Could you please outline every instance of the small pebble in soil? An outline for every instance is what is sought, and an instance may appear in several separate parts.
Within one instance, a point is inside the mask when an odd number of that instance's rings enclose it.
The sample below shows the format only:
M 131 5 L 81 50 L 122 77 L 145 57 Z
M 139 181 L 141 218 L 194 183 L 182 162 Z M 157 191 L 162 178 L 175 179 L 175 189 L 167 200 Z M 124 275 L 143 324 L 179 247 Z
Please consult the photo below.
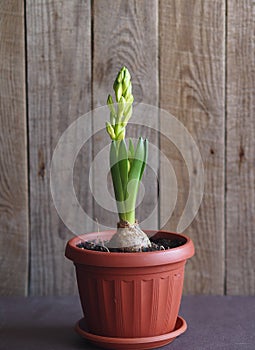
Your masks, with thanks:
M 166 250 L 178 247 L 184 244 L 185 244 L 186 240 L 180 237 L 181 238 L 175 239 L 165 239 L 167 238 L 150 239 L 151 243 L 151 247 L 147 248 L 143 248 L 142 247 L 141 252 L 148 252 L 155 251 Z M 77 243 L 77 247 L 84 249 L 96 251 L 107 252 L 137 252 L 137 251 L 131 248 L 107 248 L 105 245 L 99 244 L 93 241 L 85 241 L 78 244 Z M 107 242 L 104 243 L 107 244 Z

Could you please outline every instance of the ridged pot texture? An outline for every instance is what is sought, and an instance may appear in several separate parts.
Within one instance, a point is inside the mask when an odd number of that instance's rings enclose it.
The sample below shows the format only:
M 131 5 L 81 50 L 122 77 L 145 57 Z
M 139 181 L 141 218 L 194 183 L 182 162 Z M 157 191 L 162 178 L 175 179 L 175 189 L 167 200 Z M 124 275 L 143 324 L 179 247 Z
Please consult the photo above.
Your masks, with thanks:
M 164 231 L 145 231 L 150 237 L 156 233 L 156 238 L 168 238 L 175 239 L 180 236 L 186 240 L 185 244 L 179 247 L 164 251 L 133 253 L 117 253 L 99 252 L 81 249 L 76 246 L 84 240 L 107 240 L 113 235 L 114 231 L 106 231 L 98 233 L 92 233 L 73 238 L 67 243 L 66 256 L 75 263 L 79 293 L 84 314 L 89 332 L 102 336 L 127 338 L 140 337 L 150 337 L 165 334 L 174 330 L 175 325 L 179 310 L 182 293 L 185 263 L 194 253 L 194 247 L 192 241 L 186 236 Z

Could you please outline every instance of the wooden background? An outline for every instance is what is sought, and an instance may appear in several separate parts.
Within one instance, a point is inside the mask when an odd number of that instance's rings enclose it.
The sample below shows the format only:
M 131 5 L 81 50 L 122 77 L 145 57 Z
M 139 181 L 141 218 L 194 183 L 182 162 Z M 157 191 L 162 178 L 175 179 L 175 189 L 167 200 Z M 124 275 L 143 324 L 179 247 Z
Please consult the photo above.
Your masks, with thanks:
M 124 63 L 132 73 L 135 99 L 166 109 L 178 118 L 192 135 L 200 149 L 205 169 L 205 189 L 203 201 L 197 217 L 185 232 L 193 238 L 197 254 L 187 264 L 185 286 L 185 293 L 204 294 L 255 295 L 255 119 L 254 115 L 255 63 L 255 4 L 253 0 L 93 0 L 26 0 L 0 1 L 0 195 L 0 282 L 2 295 L 67 295 L 76 293 L 72 263 L 64 258 L 65 243 L 72 235 L 59 218 L 53 204 L 49 186 L 49 173 L 52 154 L 59 138 L 70 123 L 93 108 L 103 105 L 117 71 Z M 94 201 L 89 188 L 87 179 L 90 163 L 105 142 L 104 137 L 99 133 L 85 146 L 76 163 L 74 178 L 78 198 L 86 212 L 101 223 L 109 223 L 105 213 Z M 148 137 L 154 145 L 158 145 L 171 161 L 181 189 L 173 216 L 164 228 L 175 229 L 187 198 L 188 184 L 181 155 L 166 139 L 150 130 Z M 157 178 L 148 171 L 144 183 L 149 190 L 142 209 L 149 214 L 158 199 Z M 168 178 L 162 166 L 158 175 L 162 186 L 168 186 Z M 160 190 L 160 206 L 167 206 L 170 197 Z M 84 229 L 88 231 L 93 229 L 89 223 Z M 93 119 L 90 127 L 93 132 Z

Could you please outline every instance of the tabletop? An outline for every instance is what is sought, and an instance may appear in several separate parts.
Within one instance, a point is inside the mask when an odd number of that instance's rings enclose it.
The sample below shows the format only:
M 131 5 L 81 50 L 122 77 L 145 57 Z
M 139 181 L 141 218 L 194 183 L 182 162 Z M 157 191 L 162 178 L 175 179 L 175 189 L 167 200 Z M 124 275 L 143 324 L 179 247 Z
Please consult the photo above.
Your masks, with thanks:
M 78 297 L 1 297 L 0 302 L 0 350 L 46 350 L 93 350 L 100 349 L 92 345 L 75 333 L 74 325 L 82 316 L 81 306 Z M 187 331 L 172 343 L 159 349 L 164 350 L 255 350 L 255 297 L 207 296 L 183 296 L 180 314 L 187 321 L 188 327 Z

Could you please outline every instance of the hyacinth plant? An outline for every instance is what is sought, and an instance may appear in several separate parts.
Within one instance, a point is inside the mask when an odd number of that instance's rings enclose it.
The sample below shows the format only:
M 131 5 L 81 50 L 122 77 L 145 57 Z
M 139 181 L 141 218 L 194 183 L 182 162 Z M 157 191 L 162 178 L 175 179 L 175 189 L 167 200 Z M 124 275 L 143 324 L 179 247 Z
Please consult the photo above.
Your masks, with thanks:
M 132 106 L 134 99 L 132 93 L 131 75 L 126 67 L 122 67 L 118 74 L 114 83 L 113 88 L 115 93 L 116 103 L 114 103 L 112 96 L 108 96 L 107 102 L 110 112 L 110 121 L 106 123 L 106 129 L 111 139 L 110 154 L 110 165 L 115 197 L 120 221 L 117 226 L 117 231 L 107 246 L 111 248 L 122 248 L 129 251 L 139 251 L 143 248 L 150 247 L 151 244 L 146 234 L 140 228 L 136 219 L 135 213 L 136 201 L 140 183 L 145 169 L 148 155 L 148 140 L 140 137 L 135 148 L 132 139 L 129 139 L 127 144 L 125 138 L 127 124 L 132 115 Z

